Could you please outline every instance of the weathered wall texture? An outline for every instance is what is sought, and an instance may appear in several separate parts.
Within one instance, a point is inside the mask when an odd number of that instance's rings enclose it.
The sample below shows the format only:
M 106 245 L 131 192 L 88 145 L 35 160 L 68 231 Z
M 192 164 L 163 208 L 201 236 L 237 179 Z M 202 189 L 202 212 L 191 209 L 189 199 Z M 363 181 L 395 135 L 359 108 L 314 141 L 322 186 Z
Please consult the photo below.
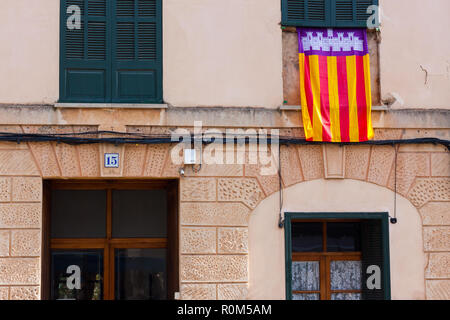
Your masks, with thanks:
M 415 108 L 450 108 L 450 43 L 447 39 L 450 26 L 448 15 L 450 11 L 450 2 L 446 0 L 423 1 L 419 0 L 380 0 L 382 12 L 380 54 L 380 72 L 382 99 L 387 98 L 392 93 L 400 98 L 394 107 Z
M 39 299 L 40 295 L 41 263 L 42 199 L 42 181 L 40 173 L 32 154 L 26 144 L 18 145 L 14 143 L 0 143 L 0 299 Z
M 0 143 L 0 265 L 0 293 L 3 298 L 18 299 L 39 298 L 40 272 L 40 248 L 42 197 L 42 178 L 102 178 L 109 177 L 144 178 L 179 177 L 178 167 L 170 162 L 170 145 L 127 146 L 99 145 L 72 146 L 46 142 L 24 144 Z M 271 272 L 265 264 L 253 264 L 252 254 L 260 254 L 262 249 L 253 252 L 249 241 L 256 241 L 252 235 L 261 231 L 256 229 L 249 230 L 249 220 L 254 210 L 270 210 L 270 206 L 262 209 L 258 205 L 261 201 L 279 190 L 278 174 L 262 175 L 259 166 L 247 162 L 242 164 L 226 165 L 204 165 L 200 173 L 193 173 L 188 169 L 180 184 L 180 286 L 182 299 L 232 299 L 256 297 L 251 276 Z M 410 145 L 399 147 L 397 162 L 397 191 L 420 212 L 423 229 L 412 234 L 400 225 L 392 227 L 403 231 L 391 234 L 391 247 L 394 252 L 400 252 L 405 240 L 413 238 L 423 246 L 424 266 L 420 253 L 407 269 L 398 261 L 392 265 L 393 292 L 399 297 L 438 299 L 448 299 L 450 278 L 449 267 L 450 248 L 448 239 L 450 192 L 450 154 L 444 147 L 429 145 Z M 395 152 L 392 146 L 348 146 L 344 147 L 302 146 L 283 146 L 281 150 L 282 178 L 283 187 L 293 186 L 309 180 L 340 178 L 365 181 L 394 191 Z M 80 132 L 94 129 L 81 126 L 3 126 L 0 131 L 37 132 Z M 415 270 L 411 277 L 416 280 L 423 273 L 424 290 L 411 289 L 399 274 L 420 264 L 424 267 L 419 273 Z M 104 169 L 101 160 L 101 154 L 106 151 L 120 152 L 123 163 L 119 169 Z M 377 130 L 376 135 L 383 138 L 407 138 L 408 130 Z M 127 129 L 144 133 L 156 132 L 151 127 Z M 285 208 L 293 208 L 299 203 L 286 200 Z M 418 226 L 412 215 L 406 225 Z M 403 213 L 399 213 L 400 220 L 406 220 Z M 344 182 L 343 189 L 351 191 Z M 391 208 L 392 199 L 385 206 Z M 329 208 L 324 199 L 323 207 Z M 333 180 L 332 185 L 340 182 Z
M 1 0 L 0 5 L 0 19 L 1 23 L 0 34 L 2 41 L 0 48 L 0 103 L 53 103 L 58 100 L 59 92 L 59 0 L 41 0 L 37 1 L 21 0 Z
M 281 29 L 278 24 L 281 19 L 280 1 L 276 0 L 194 0 L 190 1 L 180 0 L 166 0 L 164 4 L 164 100 L 174 106 L 255 106 L 275 108 L 282 104 L 282 66 Z

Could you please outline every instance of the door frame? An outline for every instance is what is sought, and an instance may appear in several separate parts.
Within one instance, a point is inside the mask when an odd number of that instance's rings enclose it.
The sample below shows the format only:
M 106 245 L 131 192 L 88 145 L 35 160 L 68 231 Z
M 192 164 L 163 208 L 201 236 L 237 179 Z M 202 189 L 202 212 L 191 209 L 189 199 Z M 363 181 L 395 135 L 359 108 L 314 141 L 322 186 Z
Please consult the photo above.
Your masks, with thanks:
M 125 180 L 120 179 L 114 180 L 43 180 L 43 189 L 42 234 L 41 285 L 41 299 L 48 301 L 51 297 L 51 249 L 104 249 L 104 265 L 103 300 L 114 300 L 115 291 L 114 258 L 114 250 L 118 248 L 167 248 L 167 291 L 168 299 L 174 299 L 175 293 L 179 291 L 179 179 Z M 57 189 L 82 190 L 107 190 L 106 227 L 107 234 L 105 239 L 51 239 L 51 191 Z M 111 232 L 112 214 L 112 189 L 129 190 L 140 190 L 165 189 L 167 193 L 167 217 L 168 223 L 167 238 L 112 238 Z

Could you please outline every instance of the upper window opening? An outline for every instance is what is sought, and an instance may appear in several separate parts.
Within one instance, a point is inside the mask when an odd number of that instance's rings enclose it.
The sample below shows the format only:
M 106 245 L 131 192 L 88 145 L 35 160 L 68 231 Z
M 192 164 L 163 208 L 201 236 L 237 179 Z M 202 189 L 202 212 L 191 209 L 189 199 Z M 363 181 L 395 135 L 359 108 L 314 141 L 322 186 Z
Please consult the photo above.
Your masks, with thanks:
M 375 13 L 367 8 L 373 5 L 378 5 L 378 0 L 282 0 L 282 24 L 288 26 L 324 27 L 367 27 L 367 21 Z
M 60 102 L 113 103 L 162 103 L 162 0 L 61 0 L 60 89 Z

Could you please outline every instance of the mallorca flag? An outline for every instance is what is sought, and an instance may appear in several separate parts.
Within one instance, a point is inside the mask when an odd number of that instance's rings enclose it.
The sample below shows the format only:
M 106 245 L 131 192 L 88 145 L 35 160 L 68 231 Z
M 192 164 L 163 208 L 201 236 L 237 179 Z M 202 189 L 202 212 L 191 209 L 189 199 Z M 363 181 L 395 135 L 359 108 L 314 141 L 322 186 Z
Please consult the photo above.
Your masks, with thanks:
M 309 141 L 348 142 L 360 142 L 372 139 L 374 135 L 371 120 L 371 95 L 370 68 L 366 29 L 360 29 L 336 28 L 332 29 L 322 28 L 298 28 L 299 46 L 299 60 L 302 115 L 306 138 Z

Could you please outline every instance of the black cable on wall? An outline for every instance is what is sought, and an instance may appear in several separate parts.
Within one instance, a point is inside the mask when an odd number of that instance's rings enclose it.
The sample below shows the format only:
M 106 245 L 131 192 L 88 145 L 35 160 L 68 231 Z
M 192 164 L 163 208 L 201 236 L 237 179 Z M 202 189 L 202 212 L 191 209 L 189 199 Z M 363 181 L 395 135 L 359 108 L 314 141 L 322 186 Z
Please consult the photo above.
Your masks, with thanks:
M 173 138 L 168 135 L 146 135 L 135 133 L 124 133 L 109 131 L 89 131 L 80 133 L 48 134 L 34 134 L 20 133 L 0 132 L 0 141 L 15 142 L 19 143 L 24 142 L 54 142 L 75 145 L 85 144 L 106 143 L 118 145 L 121 144 L 164 144 L 177 143 L 182 141 L 184 137 Z M 388 140 L 372 140 L 361 142 L 343 142 L 337 143 L 333 142 L 313 142 L 303 139 L 279 136 L 273 142 L 282 145 L 319 145 L 323 144 L 356 145 L 386 145 L 409 144 L 437 144 L 444 145 L 450 151 L 450 140 L 445 140 L 437 138 L 390 139 Z M 249 144 L 249 143 L 258 141 L 257 136 L 251 137 L 248 135 L 238 135 L 234 134 L 231 138 L 227 136 L 219 141 L 223 143 L 232 139 L 237 142 Z M 215 143 L 215 137 L 210 137 L 207 142 L 201 141 L 205 144 Z M 116 135 L 116 137 L 91 137 L 99 135 Z M 266 143 L 272 143 L 272 139 L 268 136 Z M 189 138 L 193 141 L 196 138 L 192 134 Z
M 50 142 L 63 143 L 71 145 L 106 143 L 117 145 L 126 144 L 144 145 L 149 144 L 171 144 L 188 141 L 194 142 L 200 139 L 203 144 L 216 143 L 214 136 L 210 138 L 206 141 L 194 135 L 187 135 L 177 134 L 178 138 L 174 138 L 168 135 L 147 135 L 136 133 L 125 133 L 110 131 L 89 131 L 80 133 L 44 134 L 36 134 L 0 132 L 0 141 L 21 143 L 32 142 Z M 345 142 L 332 144 L 345 145 L 390 145 L 394 147 L 395 151 L 395 174 L 394 209 L 394 216 L 390 218 L 390 222 L 394 224 L 397 223 L 396 207 L 397 199 L 397 161 L 398 145 L 405 144 L 439 144 L 444 146 L 450 151 L 450 140 L 445 140 L 437 138 L 414 138 L 412 139 L 401 139 L 373 140 L 362 142 L 353 143 Z M 328 142 L 313 142 L 303 139 L 279 136 L 273 139 L 274 144 L 278 144 L 278 148 L 282 145 L 312 145 L 331 144 Z M 217 143 L 229 143 L 231 142 L 248 144 L 253 143 L 258 143 L 258 136 L 233 134 L 231 138 L 228 134 L 225 139 L 218 140 Z M 284 220 L 282 216 L 283 196 L 280 150 L 279 148 L 278 157 L 278 174 L 280 191 L 279 206 L 279 215 L 278 228 L 284 228 Z M 267 144 L 272 144 L 272 139 L 269 137 L 263 142 Z M 102 135 L 113 135 L 116 137 L 98 137 Z

